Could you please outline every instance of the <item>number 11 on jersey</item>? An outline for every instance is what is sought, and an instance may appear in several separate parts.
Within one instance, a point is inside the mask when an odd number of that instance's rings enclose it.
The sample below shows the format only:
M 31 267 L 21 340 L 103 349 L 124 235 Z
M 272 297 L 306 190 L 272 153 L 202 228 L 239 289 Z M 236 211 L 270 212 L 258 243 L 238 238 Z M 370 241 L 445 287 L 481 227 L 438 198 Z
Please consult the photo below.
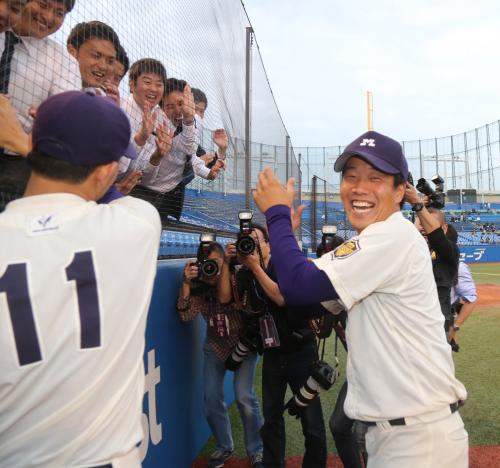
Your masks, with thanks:
M 0 294 L 5 292 L 20 366 L 31 364 L 42 360 L 42 356 L 34 318 L 34 314 L 29 290 L 27 270 L 27 263 L 17 263 L 8 265 L 4 273 L 0 278 Z M 80 325 L 80 349 L 86 349 L 99 347 L 101 343 L 100 330 L 100 316 L 97 283 L 91 250 L 90 251 L 76 252 L 71 263 L 65 269 L 67 281 L 75 281 L 78 301 Z

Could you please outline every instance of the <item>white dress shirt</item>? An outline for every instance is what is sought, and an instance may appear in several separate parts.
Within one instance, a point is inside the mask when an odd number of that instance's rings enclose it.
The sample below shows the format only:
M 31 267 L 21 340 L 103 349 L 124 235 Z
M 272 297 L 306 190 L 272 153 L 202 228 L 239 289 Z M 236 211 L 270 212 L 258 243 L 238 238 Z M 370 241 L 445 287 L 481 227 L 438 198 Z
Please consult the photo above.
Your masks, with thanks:
M 129 117 L 132 130 L 132 140 L 138 152 L 138 158 L 129 168 L 143 171 L 141 185 L 158 192 L 163 193 L 171 191 L 181 182 L 187 157 L 192 154 L 193 172 L 200 177 L 207 178 L 210 171 L 205 165 L 204 161 L 196 155 L 199 142 L 198 119 L 194 125 L 183 125 L 183 131 L 174 137 L 171 150 L 161 161 L 157 166 L 150 164 L 149 160 L 156 150 L 155 135 L 150 135 L 143 147 L 137 147 L 133 138 L 142 125 L 143 112 L 137 104 L 132 95 L 122 101 L 122 108 Z M 165 121 L 169 129 L 176 129 L 161 109 L 158 107 L 153 110 L 158 112 L 157 125 Z
M 22 42 L 15 45 L 14 53 L 12 59 L 8 93 L 12 104 L 25 131 L 29 133 L 32 129 L 33 119 L 27 114 L 30 108 L 36 108 L 48 97 L 62 92 L 81 89 L 82 85 L 78 62 L 67 52 L 64 46 L 49 38 L 40 39 L 32 37 L 21 37 Z M 0 51 L 4 51 L 5 39 L 5 34 L 0 34 Z

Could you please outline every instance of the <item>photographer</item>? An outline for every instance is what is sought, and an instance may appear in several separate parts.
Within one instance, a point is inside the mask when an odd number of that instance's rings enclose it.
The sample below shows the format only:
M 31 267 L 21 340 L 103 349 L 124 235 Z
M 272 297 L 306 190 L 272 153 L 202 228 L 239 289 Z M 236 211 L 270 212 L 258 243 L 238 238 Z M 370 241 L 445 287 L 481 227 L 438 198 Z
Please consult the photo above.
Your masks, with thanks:
M 446 236 L 448 226 L 445 221 L 444 213 L 440 210 L 434 207 L 428 206 L 429 202 L 428 198 L 424 196 L 423 203 L 417 192 L 416 188 L 407 181 L 405 189 L 405 200 L 412 205 L 412 209 L 417 215 L 415 222 L 416 227 L 424 237 L 428 244 L 431 252 L 432 263 L 434 279 L 436 283 L 441 310 L 445 318 L 445 330 L 449 337 L 449 333 L 453 326 L 453 316 L 451 307 L 450 294 L 452 286 L 456 283 L 458 271 L 459 251 L 455 243 Z
M 231 306 L 220 304 L 217 300 L 217 283 L 224 256 L 223 246 L 215 242 L 201 243 L 197 262 L 188 262 L 185 267 L 177 305 L 181 320 L 185 322 L 194 320 L 200 311 L 207 324 L 207 334 L 204 346 L 204 401 L 205 415 L 216 441 L 216 450 L 211 456 L 208 462 L 208 468 L 222 467 L 225 461 L 232 456 L 234 448 L 227 408 L 224 401 L 224 390 L 225 362 L 238 341 L 243 330 L 243 324 L 240 313 Z M 262 425 L 262 419 L 258 401 L 253 390 L 253 385 L 257 355 L 252 353 L 241 365 L 234 375 L 234 389 L 237 403 L 244 429 L 245 445 L 253 467 L 261 467 L 262 451 L 262 442 L 259 432 Z M 213 264 L 207 268 L 203 262 L 207 260 L 216 262 L 217 268 L 212 268 Z M 208 272 L 211 276 L 200 274 L 200 269 Z
M 277 336 L 268 336 L 263 339 L 264 343 L 274 342 L 273 347 L 264 347 L 264 354 L 262 374 L 262 385 L 264 424 L 261 431 L 264 447 L 264 467 L 284 467 L 286 434 L 283 413 L 285 409 L 285 396 L 288 384 L 295 395 L 309 378 L 311 363 L 318 361 L 318 356 L 314 334 L 309 326 L 307 314 L 298 314 L 286 307 L 276 281 L 274 270 L 271 263 L 269 242 L 266 228 L 253 223 L 250 235 L 255 240 L 255 250 L 248 255 L 237 254 L 235 246 L 226 248 L 227 256 L 221 274 L 221 294 L 219 298 L 226 301 L 231 300 L 229 281 L 230 270 L 229 265 L 231 257 L 235 255 L 243 270 L 250 271 L 257 282 L 256 291 L 250 291 L 250 296 L 254 294 L 265 299 L 265 324 L 274 323 L 266 328 L 268 330 L 273 328 Z M 305 450 L 302 467 L 326 467 L 326 436 L 320 399 L 316 398 L 299 413 L 305 441 Z

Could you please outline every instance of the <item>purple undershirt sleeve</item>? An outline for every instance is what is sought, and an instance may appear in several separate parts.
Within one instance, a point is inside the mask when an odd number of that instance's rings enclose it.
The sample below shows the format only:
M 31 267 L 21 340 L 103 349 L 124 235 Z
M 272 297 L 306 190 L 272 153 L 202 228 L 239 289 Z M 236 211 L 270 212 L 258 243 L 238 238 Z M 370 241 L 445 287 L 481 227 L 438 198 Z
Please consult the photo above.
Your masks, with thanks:
M 124 196 L 113 184 L 103 196 L 103 197 L 96 202 L 99 204 L 106 204 L 110 203 L 110 202 L 123 197 Z
M 269 233 L 272 261 L 278 280 L 279 288 L 287 305 L 307 305 L 335 299 L 339 297 L 326 274 L 306 258 L 299 248 L 292 230 L 290 208 L 284 205 L 275 205 L 267 210 L 265 214 Z

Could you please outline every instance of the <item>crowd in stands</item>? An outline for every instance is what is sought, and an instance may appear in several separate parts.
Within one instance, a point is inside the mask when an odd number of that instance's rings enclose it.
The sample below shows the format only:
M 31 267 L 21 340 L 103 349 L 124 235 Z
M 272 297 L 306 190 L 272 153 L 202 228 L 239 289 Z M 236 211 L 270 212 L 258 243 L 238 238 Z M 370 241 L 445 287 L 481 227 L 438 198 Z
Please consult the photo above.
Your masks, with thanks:
M 147 200 L 159 210 L 163 218 L 181 219 L 185 188 L 196 176 L 210 180 L 215 179 L 224 168 L 228 139 L 224 129 L 215 129 L 213 140 L 218 152 L 207 152 L 200 146 L 203 118 L 208 102 L 204 92 L 192 87 L 184 80 L 167 76 L 167 71 L 161 61 L 154 58 L 144 57 L 130 65 L 129 58 L 115 30 L 109 25 L 97 20 L 75 24 L 67 38 L 65 47 L 51 38 L 59 30 L 75 5 L 75 0 L 10 0 L 1 2 L 0 45 L 2 52 L 0 69 L 0 212 L 10 200 L 22 197 L 31 170 L 25 157 L 31 150 L 29 137 L 38 107 L 46 98 L 65 91 L 82 90 L 112 99 L 128 116 L 132 131 L 131 145 L 121 159 L 116 183 L 100 202 L 105 203 L 127 194 Z M 119 86 L 128 71 L 129 97 L 120 96 Z

